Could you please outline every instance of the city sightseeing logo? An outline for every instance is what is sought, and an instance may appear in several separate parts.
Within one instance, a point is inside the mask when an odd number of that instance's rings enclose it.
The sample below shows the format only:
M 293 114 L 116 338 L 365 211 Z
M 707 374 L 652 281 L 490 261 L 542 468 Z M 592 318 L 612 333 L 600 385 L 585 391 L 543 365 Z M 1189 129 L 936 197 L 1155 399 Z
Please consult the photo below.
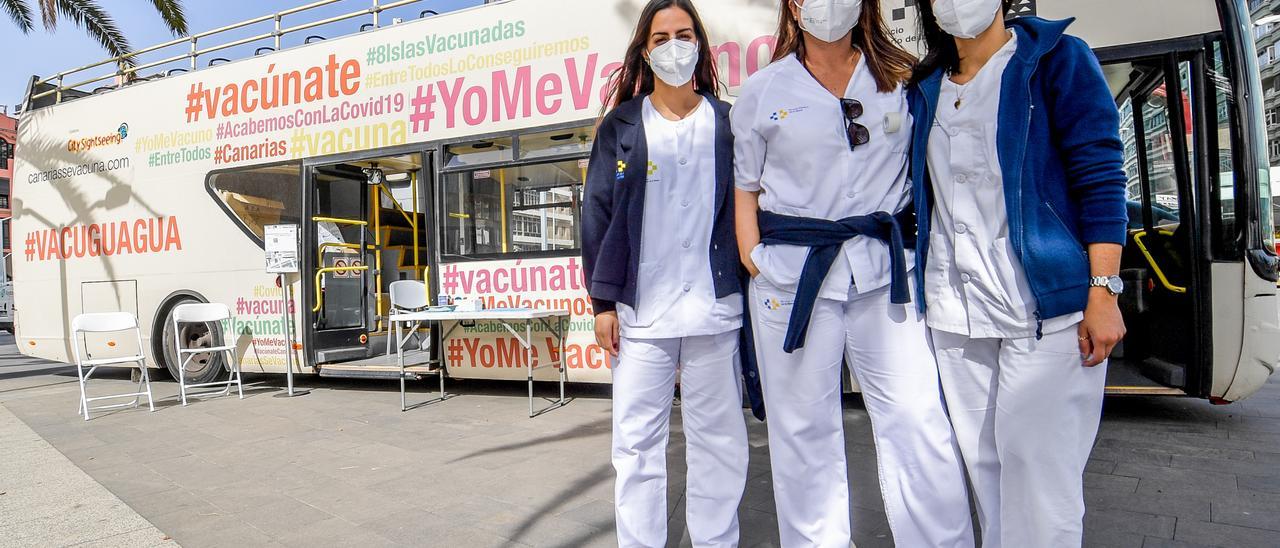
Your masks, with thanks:
M 68 152 L 87 152 L 94 148 L 103 146 L 116 145 L 124 141 L 128 137 L 129 128 L 127 123 L 121 123 L 114 133 L 69 140 L 67 146 Z

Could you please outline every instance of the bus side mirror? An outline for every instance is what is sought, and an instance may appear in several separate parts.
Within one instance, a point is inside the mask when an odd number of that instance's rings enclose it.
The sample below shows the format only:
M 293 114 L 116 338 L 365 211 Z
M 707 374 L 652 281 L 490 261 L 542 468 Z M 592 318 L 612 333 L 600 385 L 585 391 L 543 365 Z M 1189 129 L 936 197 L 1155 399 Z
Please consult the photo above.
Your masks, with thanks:
M 1250 263 L 1257 275 L 1267 281 L 1274 282 L 1280 281 L 1280 258 L 1262 249 L 1253 249 L 1248 251 L 1248 262 Z

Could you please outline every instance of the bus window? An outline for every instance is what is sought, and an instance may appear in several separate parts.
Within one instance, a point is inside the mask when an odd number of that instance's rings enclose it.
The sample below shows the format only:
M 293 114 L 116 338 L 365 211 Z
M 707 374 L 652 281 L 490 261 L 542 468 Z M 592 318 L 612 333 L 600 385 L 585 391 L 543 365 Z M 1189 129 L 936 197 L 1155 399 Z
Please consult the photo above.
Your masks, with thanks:
M 585 127 L 581 128 L 558 130 L 519 136 L 519 158 L 522 160 L 572 154 L 589 154 L 594 137 L 594 127 Z
M 507 167 L 499 167 L 447 173 L 444 177 L 444 254 L 449 255 L 469 256 L 482 255 L 522 255 L 573 251 L 579 248 L 579 203 L 586 159 L 571 159 L 556 162 Z
M 445 169 L 460 168 L 477 165 L 512 161 L 513 157 L 513 139 L 509 137 L 502 137 L 468 142 L 449 145 L 445 147 L 446 159 Z
M 1233 143 L 1239 130 L 1234 121 L 1232 114 L 1236 107 L 1229 76 L 1225 71 L 1221 41 L 1215 41 L 1211 44 L 1206 77 L 1211 90 L 1216 119 L 1208 136 L 1211 143 L 1216 143 L 1216 158 L 1210 157 L 1211 162 L 1216 161 L 1208 171 L 1212 180 L 1208 186 L 1210 203 L 1210 241 L 1213 258 L 1221 260 L 1242 260 L 1242 225 L 1236 221 L 1234 182 L 1235 162 Z
M 1138 105 L 1141 110 L 1141 118 L 1145 131 L 1145 152 L 1142 160 L 1146 165 L 1146 171 L 1149 182 L 1145 190 L 1150 201 L 1154 227 L 1160 227 L 1178 224 L 1179 198 L 1173 146 L 1173 133 L 1168 117 L 1168 100 L 1165 87 L 1161 86 L 1152 92 L 1149 97 Z
M 265 226 L 275 224 L 300 224 L 300 206 L 301 164 L 296 162 L 266 166 L 258 166 L 214 173 L 209 176 L 208 189 L 227 213 L 237 221 L 243 230 L 261 243 Z

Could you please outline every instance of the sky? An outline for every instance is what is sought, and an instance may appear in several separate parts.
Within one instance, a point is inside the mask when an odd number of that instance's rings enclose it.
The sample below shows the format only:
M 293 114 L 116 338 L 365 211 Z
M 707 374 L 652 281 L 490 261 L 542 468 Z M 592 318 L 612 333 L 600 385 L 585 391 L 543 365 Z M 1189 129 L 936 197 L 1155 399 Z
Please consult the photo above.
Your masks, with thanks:
M 32 75 L 46 76 L 106 59 L 109 55 L 82 30 L 69 21 L 60 21 L 55 32 L 49 33 L 38 23 L 29 35 L 23 35 L 5 14 L 0 13 L 0 105 L 7 105 L 11 114 L 15 105 L 21 103 Z M 197 33 L 314 2 L 313 0 L 183 0 L 191 33 Z M 150 3 L 137 0 L 100 0 L 100 4 L 112 15 L 135 49 L 141 49 L 175 39 L 165 30 L 161 20 Z M 371 5 L 373 0 L 340 0 L 333 4 L 283 19 L 286 27 L 357 11 Z M 417 18 L 422 10 L 431 9 L 439 13 L 480 4 L 482 0 L 425 0 L 383 14 L 383 25 L 392 17 Z M 309 34 L 333 37 L 354 32 L 371 18 L 349 20 L 300 32 L 286 39 L 285 45 L 300 43 Z M 255 47 L 270 44 L 266 42 L 215 54 L 207 57 L 244 57 L 252 54 Z M 270 31 L 272 23 L 268 22 L 214 43 L 225 43 L 239 38 Z M 158 59 L 179 54 L 183 51 L 174 47 L 148 59 Z M 39 0 L 26 0 L 34 8 Z M 95 70 L 108 71 L 104 67 Z

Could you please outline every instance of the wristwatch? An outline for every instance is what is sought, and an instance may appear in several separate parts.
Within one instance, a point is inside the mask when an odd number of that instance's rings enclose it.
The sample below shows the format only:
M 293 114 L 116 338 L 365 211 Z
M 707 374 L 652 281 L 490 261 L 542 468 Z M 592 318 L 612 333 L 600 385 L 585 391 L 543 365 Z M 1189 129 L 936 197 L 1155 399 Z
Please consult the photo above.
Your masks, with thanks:
M 1124 283 L 1121 277 L 1116 274 L 1111 276 L 1097 276 L 1089 278 L 1089 287 L 1101 287 L 1106 288 L 1109 293 L 1113 296 L 1118 296 L 1124 291 Z

